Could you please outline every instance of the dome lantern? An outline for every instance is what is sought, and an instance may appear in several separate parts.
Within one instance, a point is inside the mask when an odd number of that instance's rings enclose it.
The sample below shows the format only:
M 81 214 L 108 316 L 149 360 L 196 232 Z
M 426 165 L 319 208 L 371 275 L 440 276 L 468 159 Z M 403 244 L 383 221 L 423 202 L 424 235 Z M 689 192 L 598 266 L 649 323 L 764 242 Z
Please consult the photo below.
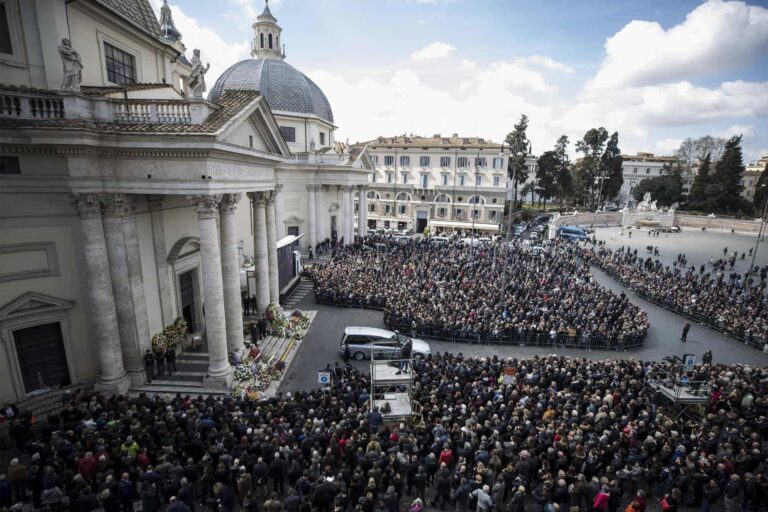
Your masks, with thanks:
M 254 37 L 251 43 L 251 56 L 260 59 L 273 59 L 282 60 L 285 58 L 284 49 L 284 45 L 281 46 L 280 40 L 282 29 L 277 23 L 277 19 L 272 14 L 269 8 L 268 0 L 266 0 L 265 7 L 262 13 L 257 17 L 257 21 L 252 26 L 254 33 Z

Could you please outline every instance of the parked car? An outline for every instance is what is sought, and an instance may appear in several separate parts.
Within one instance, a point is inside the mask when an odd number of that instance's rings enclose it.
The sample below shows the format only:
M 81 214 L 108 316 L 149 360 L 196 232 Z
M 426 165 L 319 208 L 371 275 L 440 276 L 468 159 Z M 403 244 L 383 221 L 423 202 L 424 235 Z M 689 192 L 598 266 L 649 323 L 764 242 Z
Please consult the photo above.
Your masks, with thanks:
M 444 236 L 434 236 L 429 238 L 430 243 L 437 244 L 446 244 L 450 243 L 450 239 L 448 237 Z
M 678 226 L 663 226 L 659 228 L 658 229 L 662 232 L 670 233 L 673 232 L 680 232 L 681 228 Z
M 340 353 L 344 354 L 345 344 L 349 344 L 350 356 L 359 361 L 372 357 L 370 352 L 374 349 L 376 357 L 396 359 L 400 356 L 400 351 L 403 345 L 409 338 L 412 342 L 412 358 L 418 358 L 430 355 L 430 346 L 422 340 L 405 336 L 395 332 L 376 328 L 351 326 L 345 328 L 340 344 Z

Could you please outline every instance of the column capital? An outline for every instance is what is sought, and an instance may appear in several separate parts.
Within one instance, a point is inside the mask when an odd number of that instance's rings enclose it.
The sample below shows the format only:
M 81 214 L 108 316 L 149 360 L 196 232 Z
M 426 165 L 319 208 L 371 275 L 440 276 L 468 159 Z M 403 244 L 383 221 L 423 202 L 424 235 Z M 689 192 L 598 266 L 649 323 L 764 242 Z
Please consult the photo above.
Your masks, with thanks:
M 352 189 L 353 188 L 348 185 L 340 185 L 340 188 L 342 192 L 348 192 L 352 190 Z
M 283 184 L 275 184 L 273 192 L 274 196 L 275 195 L 279 194 L 282 190 L 283 188 Z
M 266 203 L 266 192 L 249 192 L 247 195 L 256 207 L 264 207 Z
M 163 195 L 147 195 L 146 198 L 148 203 L 151 210 L 157 211 L 162 209 L 165 196 Z
M 224 194 L 219 205 L 219 213 L 223 215 L 233 214 L 242 196 L 242 193 L 231 193 L 227 194 Z
M 101 206 L 102 208 L 101 197 L 99 194 L 91 193 L 85 193 L 81 194 L 75 194 L 72 201 L 75 208 L 81 218 L 97 218 L 101 217 Z
M 212 218 L 216 215 L 218 205 L 221 201 L 221 195 L 193 195 L 187 196 L 187 200 L 193 203 L 196 209 L 197 215 L 199 219 Z
M 104 216 L 111 217 L 121 217 L 132 214 L 134 212 L 134 208 L 131 203 L 131 201 L 126 194 L 118 193 L 113 194 L 108 194 L 103 197 L 102 201 L 104 208 Z
M 312 184 L 307 184 L 306 187 L 307 190 L 310 191 L 310 192 L 319 190 L 321 186 L 320 185 Z

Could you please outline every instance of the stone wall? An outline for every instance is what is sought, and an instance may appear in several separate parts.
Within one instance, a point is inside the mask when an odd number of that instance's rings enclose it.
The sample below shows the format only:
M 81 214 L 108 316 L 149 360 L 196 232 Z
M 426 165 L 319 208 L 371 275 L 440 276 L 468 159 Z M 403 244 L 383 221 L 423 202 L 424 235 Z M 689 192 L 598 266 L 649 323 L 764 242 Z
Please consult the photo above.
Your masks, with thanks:
M 591 225 L 614 227 L 621 225 L 622 216 L 622 212 L 607 212 L 591 213 L 588 212 L 584 213 L 570 214 L 560 215 L 550 223 L 556 227 L 563 225 L 592 226 Z
M 691 215 L 679 214 L 675 214 L 675 225 L 685 228 L 701 229 L 703 227 L 709 231 L 716 231 L 729 232 L 733 229 L 737 232 L 751 234 L 758 234 L 760 227 L 760 221 L 752 219 L 728 219 L 713 217 Z

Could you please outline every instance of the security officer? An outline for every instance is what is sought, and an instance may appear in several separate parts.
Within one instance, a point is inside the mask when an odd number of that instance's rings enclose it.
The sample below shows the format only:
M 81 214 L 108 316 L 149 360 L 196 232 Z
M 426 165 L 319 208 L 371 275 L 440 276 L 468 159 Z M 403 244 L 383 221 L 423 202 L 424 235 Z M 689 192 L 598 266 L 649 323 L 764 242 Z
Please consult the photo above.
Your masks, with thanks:
M 144 362 L 147 381 L 149 383 L 151 383 L 154 376 L 154 364 L 155 358 L 153 353 L 148 349 L 147 349 L 144 356 Z

